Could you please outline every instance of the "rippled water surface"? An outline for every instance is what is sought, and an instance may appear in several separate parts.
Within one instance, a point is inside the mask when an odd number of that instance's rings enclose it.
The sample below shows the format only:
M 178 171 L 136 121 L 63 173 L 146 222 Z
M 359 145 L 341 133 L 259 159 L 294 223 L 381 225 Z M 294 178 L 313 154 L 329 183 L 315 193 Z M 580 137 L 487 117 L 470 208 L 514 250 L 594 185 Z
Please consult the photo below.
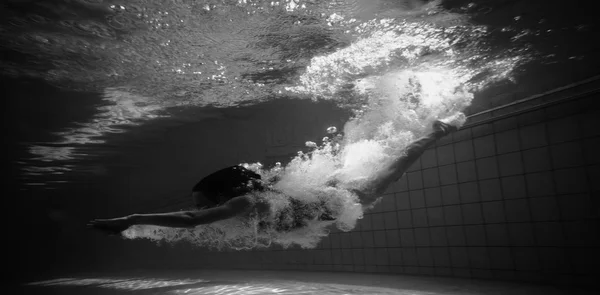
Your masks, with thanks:
M 373 105 L 373 97 L 386 97 L 389 93 L 374 93 L 373 89 L 402 89 L 418 103 L 425 97 L 444 96 L 458 88 L 465 93 L 477 93 L 496 83 L 504 81 L 518 82 L 516 78 L 530 62 L 556 63 L 581 60 L 590 52 L 569 50 L 560 37 L 588 33 L 591 27 L 586 17 L 571 18 L 579 11 L 568 2 L 546 11 L 543 0 L 521 5 L 515 1 L 438 1 L 344 0 L 330 1 L 308 0 L 269 1 L 235 0 L 141 0 L 119 1 L 87 0 L 25 1 L 9 0 L 3 3 L 0 31 L 3 41 L 0 73 L 4 78 L 40 78 L 55 87 L 66 90 L 101 94 L 102 101 L 95 104 L 88 117 L 78 119 L 70 126 L 51 131 L 52 139 L 21 142 L 29 154 L 16 160 L 28 185 L 50 187 L 68 181 L 61 176 L 73 170 L 101 173 L 91 166 L 82 168 L 75 162 L 101 155 L 111 143 L 105 135 L 129 132 L 136 126 L 167 119 L 189 122 L 196 119 L 181 110 L 242 107 L 283 98 L 329 100 L 359 116 Z M 50 183 L 47 175 L 56 175 Z M 579 44 L 571 43 L 572 47 L 582 48 Z M 91 151 L 83 147 L 97 146 Z

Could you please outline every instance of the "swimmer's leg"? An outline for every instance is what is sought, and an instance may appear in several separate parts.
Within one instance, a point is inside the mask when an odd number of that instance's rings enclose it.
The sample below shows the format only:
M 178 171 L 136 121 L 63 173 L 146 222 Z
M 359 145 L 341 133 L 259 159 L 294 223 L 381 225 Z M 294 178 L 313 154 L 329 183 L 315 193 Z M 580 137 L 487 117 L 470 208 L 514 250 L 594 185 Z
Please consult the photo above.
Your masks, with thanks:
M 175 228 L 191 228 L 203 224 L 207 224 L 241 215 L 255 207 L 253 202 L 250 196 L 242 196 L 231 199 L 221 206 L 209 209 L 189 211 L 181 211 L 164 213 L 146 214 L 135 214 L 123 217 L 111 219 L 98 219 L 90 221 L 87 226 L 112 234 L 119 234 L 123 231 L 134 225 L 151 225 Z
M 454 126 L 436 120 L 433 124 L 433 131 L 425 136 L 416 140 L 406 147 L 402 156 L 392 162 L 379 171 L 374 180 L 369 186 L 368 192 L 356 192 L 361 199 L 361 203 L 366 204 L 374 202 L 378 197 L 384 193 L 390 184 L 401 178 L 410 167 L 424 152 L 428 148 L 434 144 L 439 139 L 458 129 Z

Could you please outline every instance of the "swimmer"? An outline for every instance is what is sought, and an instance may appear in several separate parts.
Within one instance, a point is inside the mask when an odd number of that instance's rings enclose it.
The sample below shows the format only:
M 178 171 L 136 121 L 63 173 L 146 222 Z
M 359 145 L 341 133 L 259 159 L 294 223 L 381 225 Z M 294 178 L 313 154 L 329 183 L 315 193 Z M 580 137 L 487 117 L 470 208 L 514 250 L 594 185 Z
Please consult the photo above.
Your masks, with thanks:
M 135 214 L 123 217 L 110 219 L 96 219 L 89 222 L 89 227 L 111 234 L 118 234 L 134 225 L 150 225 L 175 228 L 193 228 L 197 226 L 231 218 L 248 216 L 255 214 L 267 223 L 275 224 L 277 230 L 285 231 L 293 229 L 303 225 L 302 219 L 335 220 L 335 210 L 327 207 L 326 203 L 322 200 L 313 204 L 304 204 L 291 198 L 289 208 L 282 210 L 290 218 L 282 218 L 281 214 L 270 219 L 288 220 L 286 224 L 273 220 L 267 220 L 271 215 L 269 203 L 260 197 L 256 192 L 272 190 L 271 185 L 277 179 L 262 180 L 261 176 L 241 166 L 233 166 L 218 171 L 204 178 L 193 187 L 191 195 L 198 210 L 143 214 Z M 363 208 L 368 208 L 385 192 L 389 185 L 402 177 L 408 168 L 437 140 L 458 129 L 454 126 L 440 121 L 434 121 L 432 132 L 407 146 L 403 155 L 380 170 L 372 182 L 363 191 L 355 190 L 351 191 L 357 195 Z M 333 187 L 338 182 L 334 179 L 327 183 Z M 301 210 L 310 205 L 311 210 Z

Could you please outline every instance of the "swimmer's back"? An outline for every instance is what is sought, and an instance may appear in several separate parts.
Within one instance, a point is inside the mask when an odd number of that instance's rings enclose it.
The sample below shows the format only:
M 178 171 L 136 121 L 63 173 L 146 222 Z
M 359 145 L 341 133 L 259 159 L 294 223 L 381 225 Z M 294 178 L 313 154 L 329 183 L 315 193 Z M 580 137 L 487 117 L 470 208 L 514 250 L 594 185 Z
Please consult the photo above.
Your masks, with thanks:
M 241 166 L 235 165 L 217 171 L 205 177 L 196 184 L 191 191 L 196 192 L 201 192 L 208 199 L 216 204 L 221 204 L 233 198 L 244 195 L 254 190 L 260 190 L 263 188 L 260 181 L 262 176 Z

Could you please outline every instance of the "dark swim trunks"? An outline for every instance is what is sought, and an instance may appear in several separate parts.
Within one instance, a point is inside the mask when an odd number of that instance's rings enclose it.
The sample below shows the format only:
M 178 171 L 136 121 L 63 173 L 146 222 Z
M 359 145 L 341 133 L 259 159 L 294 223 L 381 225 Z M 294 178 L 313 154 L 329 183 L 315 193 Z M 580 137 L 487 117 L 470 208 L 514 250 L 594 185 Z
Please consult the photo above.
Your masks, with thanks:
M 200 192 L 208 199 L 216 204 L 221 204 L 233 198 L 244 195 L 254 190 L 265 190 L 261 182 L 261 176 L 258 174 L 241 166 L 237 165 L 222 169 L 207 176 L 202 179 L 193 187 L 192 192 Z

